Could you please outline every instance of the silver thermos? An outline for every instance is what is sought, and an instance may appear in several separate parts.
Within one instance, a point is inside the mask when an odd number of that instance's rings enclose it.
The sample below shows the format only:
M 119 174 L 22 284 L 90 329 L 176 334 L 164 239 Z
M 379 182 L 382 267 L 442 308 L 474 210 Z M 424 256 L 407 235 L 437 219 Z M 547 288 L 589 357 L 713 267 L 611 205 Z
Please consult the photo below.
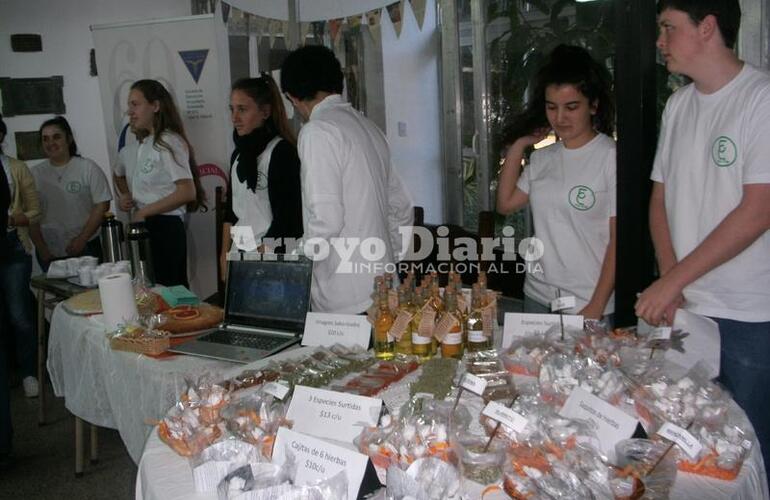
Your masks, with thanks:
M 102 261 L 106 263 L 109 262 L 117 262 L 124 259 L 124 255 L 122 243 L 124 239 L 123 228 L 123 224 L 114 217 L 113 213 L 107 212 L 101 226 L 100 234 L 102 250 Z
M 135 222 L 129 224 L 128 235 L 127 237 L 128 241 L 129 255 L 134 279 L 143 281 L 146 285 L 150 286 L 155 283 L 152 260 L 150 236 L 144 222 Z

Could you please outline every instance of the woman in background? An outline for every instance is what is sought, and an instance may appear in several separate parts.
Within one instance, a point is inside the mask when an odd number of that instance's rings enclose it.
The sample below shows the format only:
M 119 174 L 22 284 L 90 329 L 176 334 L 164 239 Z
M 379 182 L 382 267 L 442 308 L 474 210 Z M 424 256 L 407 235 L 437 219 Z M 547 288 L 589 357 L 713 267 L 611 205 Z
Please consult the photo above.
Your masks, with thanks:
M 7 133 L 7 127 L 0 116 L 0 160 L 6 184 L 3 188 L 8 196 L 10 203 L 2 216 L 6 218 L 6 227 L 0 235 L 3 253 L 0 263 L 0 306 L 10 324 L 10 328 L 0 328 L 0 334 L 14 336 L 17 362 L 21 371 L 23 387 L 26 397 L 34 397 L 38 395 L 39 389 L 36 373 L 36 355 L 37 343 L 34 326 L 32 299 L 28 292 L 32 266 L 31 254 L 32 246 L 28 231 L 29 225 L 37 222 L 40 212 L 38 197 L 33 177 L 25 163 L 4 154 L 1 145 Z M 3 453 L 10 451 L 10 420 L 5 422 L 4 409 L 0 408 L 0 460 Z M 0 351 L 0 370 L 5 371 L 6 352 Z M 0 392 L 8 389 L 6 385 L 0 388 Z M 0 406 L 4 404 L 1 396 Z M 0 345 L 9 343 L 0 341 Z
M 608 76 L 605 69 L 580 47 L 560 45 L 551 54 L 547 63 L 538 73 L 533 98 L 527 109 L 516 121 L 500 177 L 497 198 L 497 212 L 509 214 L 531 204 L 535 236 L 544 244 L 539 266 L 529 265 L 524 288 L 525 312 L 550 313 L 549 303 L 559 295 L 576 297 L 576 307 L 567 312 L 583 315 L 587 319 L 607 319 L 611 324 L 614 311 L 616 183 L 615 143 L 612 137 L 614 129 L 614 112 Z M 551 129 L 559 139 L 556 143 L 534 152 L 527 167 L 521 167 L 525 150 L 543 140 Z
M 186 234 L 183 218 L 188 210 L 194 211 L 205 206 L 205 194 L 199 180 L 193 150 L 186 135 L 179 113 L 169 92 L 156 80 L 145 79 L 135 82 L 131 87 L 128 99 L 128 114 L 131 128 L 140 143 L 134 148 L 125 148 L 132 154 L 120 155 L 115 170 L 116 189 L 119 194 L 119 208 L 131 213 L 130 220 L 134 223 L 143 222 L 149 232 L 155 279 L 157 283 L 168 286 L 183 285 L 188 287 Z
M 300 163 L 296 148 L 296 138 L 290 126 L 279 90 L 274 80 L 264 72 L 260 78 L 239 79 L 232 87 L 230 102 L 231 117 L 234 128 L 233 137 L 236 147 L 231 160 L 230 178 L 220 259 L 221 276 L 226 276 L 226 256 L 231 244 L 231 226 L 250 226 L 256 242 L 263 238 L 299 238 L 303 235 L 300 172 Z M 281 248 L 269 248 L 274 252 Z
M 43 123 L 40 128 L 41 143 L 47 159 L 32 169 L 40 199 L 43 214 L 39 224 L 33 224 L 30 228 L 39 263 L 45 272 L 52 259 L 88 255 L 101 259 L 102 253 L 98 231 L 112 198 L 106 176 L 100 167 L 90 159 L 80 156 L 71 127 L 64 117 L 58 116 Z

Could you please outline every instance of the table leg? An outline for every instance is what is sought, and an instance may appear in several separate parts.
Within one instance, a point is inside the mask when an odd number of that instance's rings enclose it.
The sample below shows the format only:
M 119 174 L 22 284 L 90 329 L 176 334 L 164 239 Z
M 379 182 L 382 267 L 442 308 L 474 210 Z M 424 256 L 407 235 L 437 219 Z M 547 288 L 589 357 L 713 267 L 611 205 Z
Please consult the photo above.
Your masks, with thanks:
M 45 424 L 45 408 L 46 404 L 45 377 L 46 370 L 45 370 L 47 355 L 45 347 L 45 291 L 42 289 L 37 289 L 37 330 L 38 358 L 37 375 L 39 386 L 39 396 L 38 425 L 41 426 Z
M 98 427 L 95 425 L 91 425 L 90 440 L 90 463 L 95 465 L 98 461 Z
M 76 416 L 75 417 L 75 476 L 80 478 L 83 474 L 84 465 L 83 432 L 83 420 Z

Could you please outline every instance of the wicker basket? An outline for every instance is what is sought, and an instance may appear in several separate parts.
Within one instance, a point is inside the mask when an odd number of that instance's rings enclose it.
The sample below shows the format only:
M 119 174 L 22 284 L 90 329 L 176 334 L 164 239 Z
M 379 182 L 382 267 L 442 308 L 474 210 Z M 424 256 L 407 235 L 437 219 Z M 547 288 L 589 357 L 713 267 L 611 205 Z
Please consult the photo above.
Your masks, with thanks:
M 170 345 L 170 337 L 168 332 L 161 332 L 155 331 L 162 336 L 142 336 L 144 335 L 135 336 L 115 335 L 110 338 L 110 347 L 114 350 L 126 351 L 150 355 L 159 355 L 169 349 Z

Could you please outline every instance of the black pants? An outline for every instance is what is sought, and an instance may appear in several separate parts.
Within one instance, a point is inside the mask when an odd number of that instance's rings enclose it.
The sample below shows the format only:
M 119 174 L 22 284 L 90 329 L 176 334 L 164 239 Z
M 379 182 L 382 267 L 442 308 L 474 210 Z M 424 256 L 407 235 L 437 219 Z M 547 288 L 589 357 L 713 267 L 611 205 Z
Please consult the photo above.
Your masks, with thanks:
M 146 227 L 150 234 L 150 240 L 154 274 L 156 283 L 167 286 L 183 285 L 189 288 L 189 284 L 187 276 L 187 254 L 186 235 L 183 221 L 179 216 L 158 215 L 149 217 L 145 221 Z

